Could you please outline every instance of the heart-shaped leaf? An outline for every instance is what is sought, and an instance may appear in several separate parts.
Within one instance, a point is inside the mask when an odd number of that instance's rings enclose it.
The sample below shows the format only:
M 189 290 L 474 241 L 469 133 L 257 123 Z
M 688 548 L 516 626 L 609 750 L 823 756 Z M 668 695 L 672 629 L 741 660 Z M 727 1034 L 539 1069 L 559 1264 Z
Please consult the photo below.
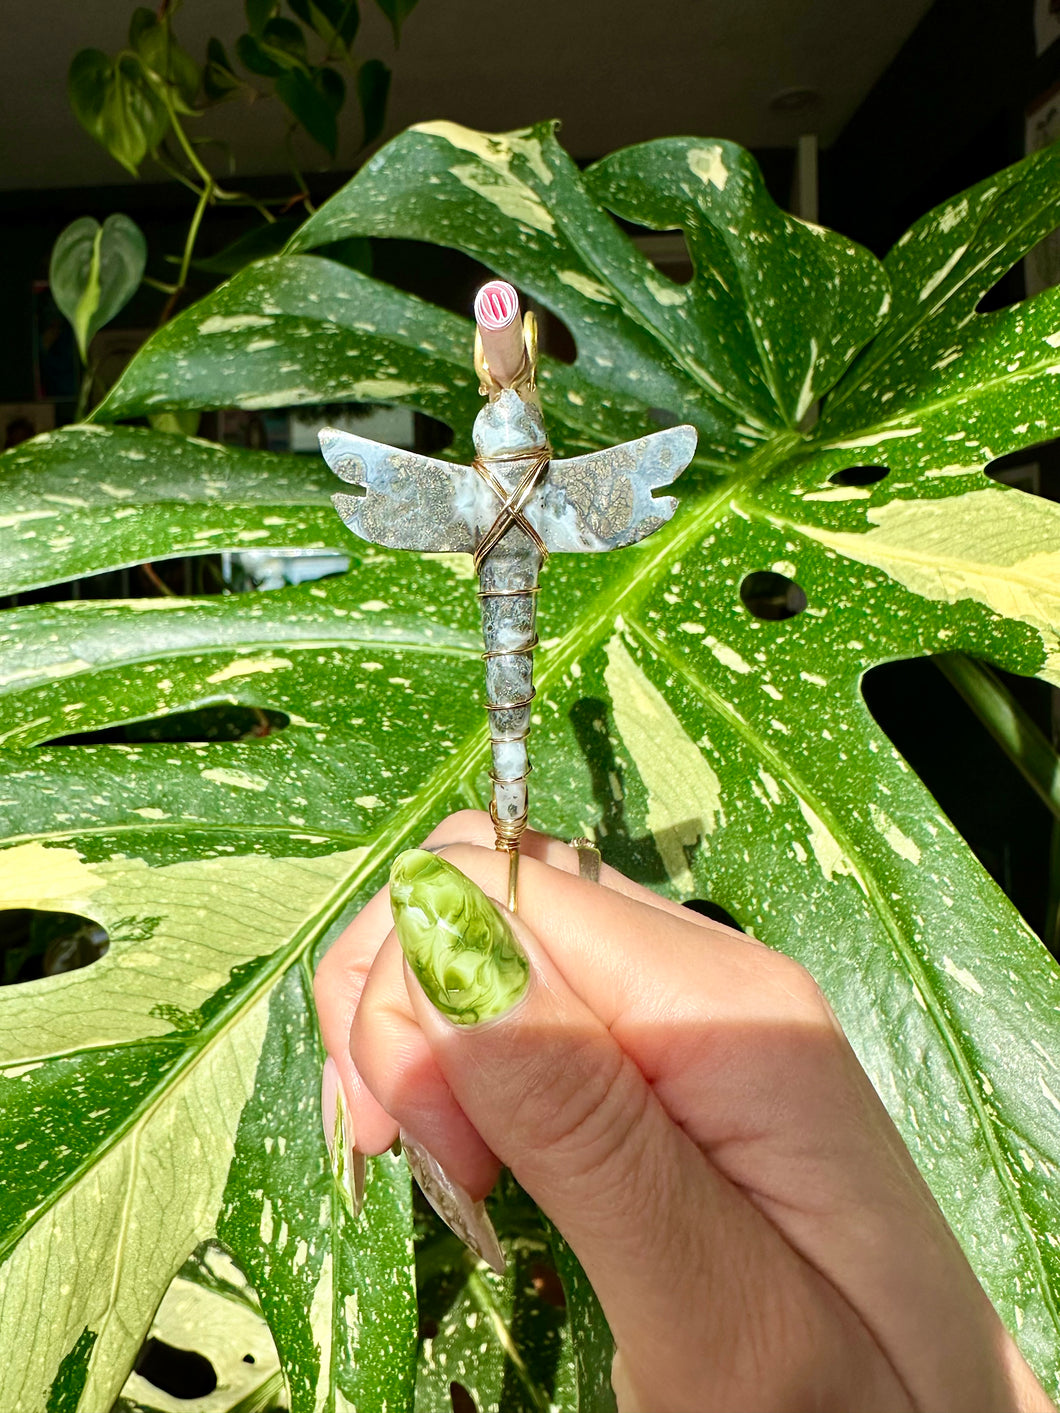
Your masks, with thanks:
M 135 176 L 145 157 L 156 149 L 168 130 L 170 119 L 164 103 L 155 90 L 140 57 L 126 52 L 112 61 L 99 50 L 82 50 L 74 57 L 69 71 L 68 92 L 73 111 L 86 130 L 106 147 L 114 157 Z
M 82 359 L 87 361 L 87 348 L 94 334 L 116 316 L 137 290 L 143 277 L 147 254 L 145 238 L 136 223 L 122 213 L 114 213 L 101 225 L 91 217 L 79 218 L 65 228 L 53 247 L 49 270 L 49 283 L 56 304 L 73 326 Z
M 277 95 L 310 136 L 334 156 L 337 147 L 338 135 L 334 88 L 318 84 L 309 72 L 300 68 L 291 68 L 276 77 L 275 88 Z
M 238 37 L 235 46 L 237 56 L 246 69 L 259 76 L 275 78 L 284 72 L 287 64 L 278 62 L 261 42 L 253 34 L 245 34 Z
M 267 21 L 262 31 L 261 38 L 262 44 L 273 58 L 284 65 L 292 63 L 305 67 L 308 63 L 308 55 L 305 34 L 300 25 L 284 17 L 277 17 Z
M 247 24 L 252 35 L 260 35 L 265 25 L 276 13 L 279 8 L 279 0 L 245 0 L 245 12 Z
M 219 101 L 231 96 L 239 88 L 239 81 L 222 43 L 218 39 L 210 37 L 207 47 L 207 60 L 203 75 L 204 90 L 209 99 Z
M 201 77 L 199 68 L 190 54 L 177 43 L 168 19 L 160 21 L 154 13 L 145 7 L 137 7 L 130 22 L 129 43 L 157 79 L 171 88 L 173 100 L 184 112 L 193 112 L 192 104 L 196 95 Z
M 324 41 L 330 52 L 337 43 L 347 48 L 352 44 L 359 27 L 360 17 L 357 0 L 289 0 L 291 10 L 306 24 L 310 26 Z
M 391 23 L 394 35 L 395 45 L 400 42 L 401 30 L 405 20 L 415 7 L 419 0 L 376 0 L 377 6 Z

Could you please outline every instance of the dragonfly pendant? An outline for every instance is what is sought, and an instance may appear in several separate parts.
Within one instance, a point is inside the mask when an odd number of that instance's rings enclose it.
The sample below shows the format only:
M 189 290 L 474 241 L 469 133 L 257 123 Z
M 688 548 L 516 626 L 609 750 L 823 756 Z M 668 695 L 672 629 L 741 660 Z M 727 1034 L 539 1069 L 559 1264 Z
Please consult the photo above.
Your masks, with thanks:
M 488 399 L 476 418 L 472 434 L 476 455 L 471 465 L 440 460 L 328 427 L 320 432 L 321 449 L 330 468 L 357 490 L 331 497 L 344 524 L 364 541 L 387 548 L 472 555 L 478 575 L 492 759 L 492 816 L 498 848 L 509 853 L 509 909 L 516 910 L 518 846 L 528 821 L 528 738 L 531 721 L 537 592 L 542 564 L 551 553 L 596 553 L 628 546 L 653 533 L 671 518 L 678 504 L 674 496 L 653 496 L 652 492 L 671 484 L 692 460 L 698 438 L 693 426 L 676 426 L 626 443 L 568 459 L 552 457 L 536 392 L 536 332 L 531 313 L 524 322 L 525 363 L 510 387 L 497 384 L 480 353 L 476 361 Z

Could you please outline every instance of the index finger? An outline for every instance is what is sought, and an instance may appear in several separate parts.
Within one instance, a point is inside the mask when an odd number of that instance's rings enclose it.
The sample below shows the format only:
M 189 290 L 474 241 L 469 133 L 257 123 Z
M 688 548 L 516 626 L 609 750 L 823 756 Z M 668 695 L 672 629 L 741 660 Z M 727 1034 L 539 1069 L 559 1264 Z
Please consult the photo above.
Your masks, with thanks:
M 633 900 L 713 931 L 720 928 L 728 932 L 735 931 L 630 879 L 616 869 L 601 861 L 598 880 L 600 885 Z M 494 829 L 489 814 L 483 811 L 465 810 L 450 815 L 432 831 L 421 847 L 435 851 L 450 845 L 469 844 L 489 848 L 494 846 Z M 579 850 L 556 837 L 528 829 L 523 836 L 520 852 L 524 857 L 535 859 L 566 873 L 579 874 Z

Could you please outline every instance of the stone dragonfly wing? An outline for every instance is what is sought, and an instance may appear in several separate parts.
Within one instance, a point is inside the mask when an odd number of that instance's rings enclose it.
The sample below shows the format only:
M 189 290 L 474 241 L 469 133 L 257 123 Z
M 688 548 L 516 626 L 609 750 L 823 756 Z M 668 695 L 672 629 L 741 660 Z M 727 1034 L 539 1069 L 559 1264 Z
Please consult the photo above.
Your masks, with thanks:
M 436 459 L 327 427 L 318 434 L 322 452 L 329 467 L 344 480 L 362 489 L 360 494 L 337 493 L 331 497 L 342 520 L 353 533 L 370 543 L 389 548 L 436 552 L 472 553 L 482 532 L 482 483 L 471 466 Z
M 599 552 L 632 544 L 652 534 L 672 517 L 678 503 L 674 496 L 653 497 L 652 490 L 671 484 L 691 462 L 697 446 L 697 432 L 692 426 L 680 425 L 629 442 L 573 458 L 552 460 L 546 477 L 525 512 L 550 552 Z

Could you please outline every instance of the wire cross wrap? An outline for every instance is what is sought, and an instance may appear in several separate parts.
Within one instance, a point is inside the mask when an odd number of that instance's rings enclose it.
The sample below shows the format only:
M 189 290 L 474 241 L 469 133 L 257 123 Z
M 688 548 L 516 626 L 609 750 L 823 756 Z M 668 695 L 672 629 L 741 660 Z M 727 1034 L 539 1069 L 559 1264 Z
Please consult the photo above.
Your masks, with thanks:
M 530 539 L 544 562 L 548 556 L 548 550 L 539 534 L 522 513 L 524 507 L 547 473 L 551 458 L 551 448 L 547 443 L 532 455 L 531 463 L 514 490 L 510 494 L 493 475 L 488 463 L 479 456 L 475 457 L 471 464 L 480 477 L 501 501 L 501 508 L 490 528 L 474 550 L 474 566 L 477 572 L 486 556 L 492 551 L 511 527 L 516 524 Z M 527 460 L 527 453 L 506 459 L 514 461 Z

